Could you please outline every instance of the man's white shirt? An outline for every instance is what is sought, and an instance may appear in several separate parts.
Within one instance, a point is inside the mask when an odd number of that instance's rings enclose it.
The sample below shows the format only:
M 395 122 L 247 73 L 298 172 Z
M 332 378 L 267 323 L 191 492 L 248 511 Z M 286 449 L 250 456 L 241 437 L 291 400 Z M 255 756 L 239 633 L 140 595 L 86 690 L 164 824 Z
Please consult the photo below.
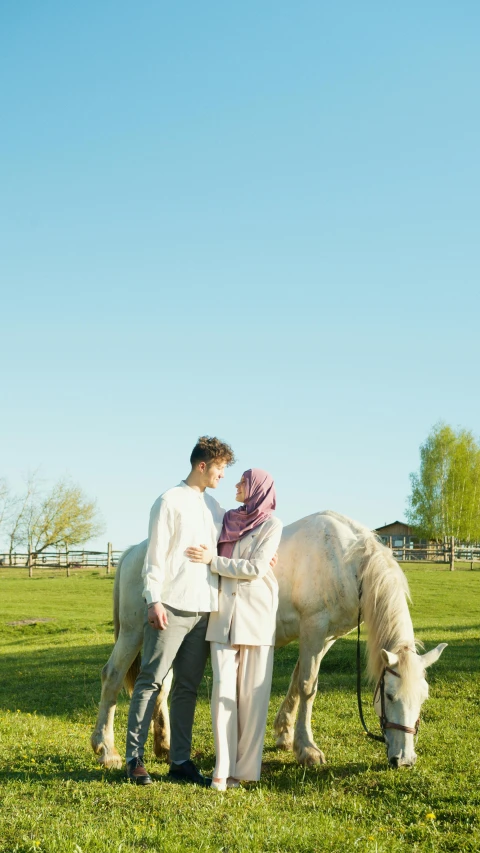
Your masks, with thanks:
M 209 612 L 218 610 L 218 576 L 212 573 L 205 563 L 193 563 L 184 555 L 187 547 L 206 545 L 215 554 L 225 511 L 211 495 L 193 489 L 183 481 L 179 485 L 163 493 L 153 504 L 150 515 L 148 545 L 142 573 L 144 583 L 143 596 L 148 604 L 160 601 L 177 609 L 193 612 Z

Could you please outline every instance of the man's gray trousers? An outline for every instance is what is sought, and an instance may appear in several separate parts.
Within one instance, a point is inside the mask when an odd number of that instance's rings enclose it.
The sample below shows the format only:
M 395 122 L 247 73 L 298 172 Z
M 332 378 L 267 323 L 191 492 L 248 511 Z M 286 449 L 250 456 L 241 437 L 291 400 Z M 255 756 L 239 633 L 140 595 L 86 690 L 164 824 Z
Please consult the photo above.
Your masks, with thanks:
M 209 644 L 205 639 L 209 614 L 184 611 L 165 605 L 168 616 L 168 628 L 156 631 L 148 622 L 147 609 L 145 615 L 143 655 L 140 673 L 136 680 L 129 710 L 126 753 L 127 762 L 136 756 L 142 759 L 157 696 L 168 671 L 173 667 L 174 680 L 170 703 L 171 733 L 170 760 L 179 763 L 190 759 L 192 732 L 198 688 L 202 678 L 209 652 Z

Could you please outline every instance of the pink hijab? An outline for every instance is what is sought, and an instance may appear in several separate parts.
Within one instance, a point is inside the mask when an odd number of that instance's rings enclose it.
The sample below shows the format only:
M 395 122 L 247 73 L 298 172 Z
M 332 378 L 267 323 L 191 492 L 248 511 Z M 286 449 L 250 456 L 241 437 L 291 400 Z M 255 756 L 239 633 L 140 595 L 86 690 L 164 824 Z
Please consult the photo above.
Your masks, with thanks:
M 243 474 L 245 481 L 245 504 L 238 508 L 227 511 L 224 516 L 222 529 L 218 543 L 218 555 L 230 558 L 233 553 L 235 543 L 251 530 L 257 527 L 271 517 L 276 505 L 276 496 L 273 478 L 265 471 L 256 468 L 247 470 Z

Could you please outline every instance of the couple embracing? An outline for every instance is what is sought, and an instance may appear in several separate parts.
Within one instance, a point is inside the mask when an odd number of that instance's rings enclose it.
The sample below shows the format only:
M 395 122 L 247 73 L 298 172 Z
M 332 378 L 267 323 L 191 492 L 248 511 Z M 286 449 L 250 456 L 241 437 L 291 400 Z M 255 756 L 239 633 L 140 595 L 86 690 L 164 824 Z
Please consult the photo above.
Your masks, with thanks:
M 239 786 L 241 780 L 254 781 L 259 779 L 272 676 L 278 588 L 272 569 L 283 526 L 273 513 L 276 505 L 274 481 L 267 472 L 255 468 L 245 471 L 236 486 L 236 499 L 242 506 L 226 512 L 206 490 L 217 488 L 226 468 L 236 460 L 230 446 L 207 435 L 199 439 L 190 456 L 191 470 L 187 478 L 158 498 L 151 509 L 148 544 L 143 573 L 146 608 L 142 662 L 133 692 L 128 719 L 127 744 L 127 777 L 134 783 L 144 785 L 152 781 L 143 762 L 144 748 L 158 693 L 168 672 L 173 668 L 174 682 L 171 698 L 171 741 L 169 778 L 219 790 Z M 211 708 L 216 760 L 213 779 L 203 776 L 190 759 L 193 723 L 198 689 L 210 650 L 213 674 Z

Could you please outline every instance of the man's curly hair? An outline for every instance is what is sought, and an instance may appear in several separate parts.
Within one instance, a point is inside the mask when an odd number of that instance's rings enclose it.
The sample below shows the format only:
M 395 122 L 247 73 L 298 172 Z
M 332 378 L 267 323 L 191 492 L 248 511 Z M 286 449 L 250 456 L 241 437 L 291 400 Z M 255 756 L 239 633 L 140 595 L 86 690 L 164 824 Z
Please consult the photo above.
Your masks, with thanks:
M 227 466 L 234 464 L 235 460 L 234 454 L 230 446 L 219 439 L 215 437 L 205 436 L 200 436 L 191 454 L 190 460 L 192 467 L 201 462 L 205 462 L 209 465 L 214 462 L 225 462 Z

